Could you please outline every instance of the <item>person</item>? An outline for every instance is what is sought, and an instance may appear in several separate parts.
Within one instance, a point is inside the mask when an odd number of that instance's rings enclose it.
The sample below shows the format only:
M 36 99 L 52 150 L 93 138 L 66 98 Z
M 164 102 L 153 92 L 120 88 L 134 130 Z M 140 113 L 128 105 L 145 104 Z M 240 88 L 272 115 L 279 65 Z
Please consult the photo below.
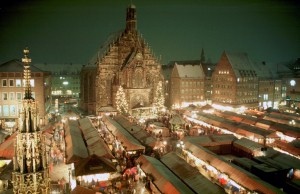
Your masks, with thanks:
M 136 189 L 134 187 L 132 190 L 132 194 L 136 194 Z

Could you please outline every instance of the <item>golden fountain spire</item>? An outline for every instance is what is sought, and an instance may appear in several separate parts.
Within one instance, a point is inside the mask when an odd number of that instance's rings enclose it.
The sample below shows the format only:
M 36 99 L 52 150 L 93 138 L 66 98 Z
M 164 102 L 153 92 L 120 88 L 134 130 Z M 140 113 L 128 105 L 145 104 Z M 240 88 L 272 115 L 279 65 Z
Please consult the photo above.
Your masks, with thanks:
M 28 55 L 29 55 L 29 49 L 27 47 L 23 50 L 24 56 L 24 58 L 22 58 L 22 61 L 24 65 L 24 72 L 25 88 L 25 95 L 24 99 L 34 99 L 32 98 L 31 87 L 30 81 L 31 77 L 31 73 L 30 66 L 31 60 Z
M 30 64 L 32 60 L 28 57 L 29 51 L 26 47 L 24 50 L 24 58 L 21 59 L 24 65 L 24 77 L 25 83 L 24 87 L 25 93 L 24 92 L 25 97 L 22 101 L 22 109 L 20 113 L 20 120 L 15 142 L 14 149 L 14 156 L 13 158 L 14 170 L 12 174 L 13 192 L 16 194 L 23 194 L 27 193 L 36 194 L 49 194 L 50 192 L 49 155 L 46 150 L 45 137 L 42 133 L 39 128 L 38 117 L 38 111 L 37 104 L 32 97 L 30 81 L 31 77 Z

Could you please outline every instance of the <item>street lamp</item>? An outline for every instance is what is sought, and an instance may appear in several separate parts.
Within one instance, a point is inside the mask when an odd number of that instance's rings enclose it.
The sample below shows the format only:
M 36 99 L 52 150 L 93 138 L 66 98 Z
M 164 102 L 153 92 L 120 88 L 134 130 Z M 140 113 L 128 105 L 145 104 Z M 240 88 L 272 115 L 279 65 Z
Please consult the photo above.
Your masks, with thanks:
M 182 153 L 185 146 L 184 142 L 183 141 L 179 141 L 176 145 L 176 146 L 180 151 L 181 149 L 181 153 Z

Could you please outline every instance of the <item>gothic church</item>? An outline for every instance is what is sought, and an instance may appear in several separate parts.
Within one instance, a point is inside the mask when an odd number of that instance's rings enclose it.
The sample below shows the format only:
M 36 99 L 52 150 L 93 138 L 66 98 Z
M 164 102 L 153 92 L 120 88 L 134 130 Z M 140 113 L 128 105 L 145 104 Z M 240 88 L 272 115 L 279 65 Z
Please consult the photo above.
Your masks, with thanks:
M 97 114 L 98 116 L 100 110 L 106 107 L 112 107 L 116 108 L 116 95 L 119 87 L 122 86 L 124 90 L 127 102 L 129 107 L 129 112 L 133 108 L 139 106 L 149 107 L 152 106 L 155 90 L 159 81 L 163 81 L 163 76 L 161 72 L 161 66 L 160 62 L 151 51 L 149 46 L 137 30 L 136 7 L 133 5 L 128 5 L 126 17 L 126 26 L 125 30 L 112 34 L 90 62 L 91 63 L 83 67 L 81 73 L 81 102 L 80 106 L 90 114 Z

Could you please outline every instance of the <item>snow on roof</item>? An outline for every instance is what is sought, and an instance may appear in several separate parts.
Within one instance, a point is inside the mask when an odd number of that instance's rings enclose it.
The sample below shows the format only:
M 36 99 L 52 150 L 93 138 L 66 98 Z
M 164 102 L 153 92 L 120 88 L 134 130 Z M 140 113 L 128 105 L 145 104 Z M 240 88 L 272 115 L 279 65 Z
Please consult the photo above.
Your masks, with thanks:
M 15 60 L 11 60 L 0 65 L 0 72 L 23 72 L 24 70 L 24 64 L 20 61 L 16 59 Z M 31 64 L 30 67 L 31 72 L 46 72 L 42 70 L 35 66 Z
M 179 77 L 184 78 L 204 78 L 205 76 L 201 65 L 184 65 L 176 64 L 175 67 L 178 71 Z
M 56 64 L 40 63 L 41 64 L 36 64 L 36 66 L 46 71 L 52 72 L 53 73 L 57 75 L 58 74 L 75 74 L 81 71 L 82 65 L 83 64 L 66 63 L 60 64 Z
M 278 69 L 275 64 L 272 64 L 263 62 L 261 63 L 254 63 L 255 67 L 257 73 L 259 78 L 268 79 L 275 79 L 279 77 L 278 70 Z
M 227 52 L 226 50 L 225 54 L 227 57 L 237 77 L 243 77 L 256 76 L 256 72 L 254 66 L 252 62 L 249 58 L 247 54 L 247 53 L 240 52 L 234 53 L 236 52 Z

